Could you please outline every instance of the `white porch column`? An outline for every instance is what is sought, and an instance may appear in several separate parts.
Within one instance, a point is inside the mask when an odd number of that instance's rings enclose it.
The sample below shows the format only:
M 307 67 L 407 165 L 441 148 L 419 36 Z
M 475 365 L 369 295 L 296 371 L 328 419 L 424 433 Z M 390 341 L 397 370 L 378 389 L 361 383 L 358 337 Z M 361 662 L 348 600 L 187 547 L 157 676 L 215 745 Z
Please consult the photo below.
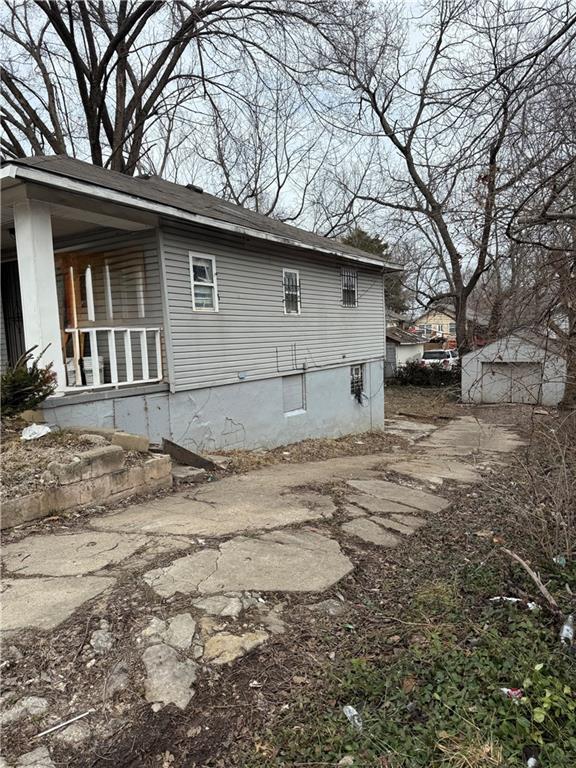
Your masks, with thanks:
M 61 339 L 50 209 L 44 202 L 26 201 L 14 205 L 14 221 L 26 350 L 38 344 L 37 354 L 48 346 L 42 359 L 45 364 L 52 362 L 57 379 L 58 390 L 66 386 L 65 370 L 61 348 Z

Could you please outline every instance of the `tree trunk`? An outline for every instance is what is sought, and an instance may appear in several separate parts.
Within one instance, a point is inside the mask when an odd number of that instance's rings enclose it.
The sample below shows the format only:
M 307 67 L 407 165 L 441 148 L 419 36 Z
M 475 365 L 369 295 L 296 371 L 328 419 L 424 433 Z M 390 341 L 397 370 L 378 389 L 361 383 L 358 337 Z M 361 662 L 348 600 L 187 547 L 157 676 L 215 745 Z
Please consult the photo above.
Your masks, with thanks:
M 468 297 L 464 295 L 460 295 L 455 298 L 455 308 L 456 336 L 458 348 L 460 356 L 469 352 L 472 348 L 472 340 L 469 334 L 469 328 L 467 320 L 467 301 Z

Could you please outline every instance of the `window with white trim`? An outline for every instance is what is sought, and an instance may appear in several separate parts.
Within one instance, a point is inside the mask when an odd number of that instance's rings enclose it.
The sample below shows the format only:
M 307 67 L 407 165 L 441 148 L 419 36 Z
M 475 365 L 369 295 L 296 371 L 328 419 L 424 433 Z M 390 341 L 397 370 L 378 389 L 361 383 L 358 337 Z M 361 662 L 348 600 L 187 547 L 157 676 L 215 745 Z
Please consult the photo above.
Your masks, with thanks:
M 345 307 L 358 307 L 358 274 L 357 270 L 348 268 L 341 268 L 341 275 L 342 305 Z
M 301 301 L 300 282 L 299 271 L 295 270 L 283 269 L 283 292 L 284 314 L 300 314 L 301 310 Z
M 192 305 L 194 311 L 218 311 L 218 298 L 217 291 L 215 258 L 212 256 L 201 255 L 190 252 L 190 268 L 192 295 Z

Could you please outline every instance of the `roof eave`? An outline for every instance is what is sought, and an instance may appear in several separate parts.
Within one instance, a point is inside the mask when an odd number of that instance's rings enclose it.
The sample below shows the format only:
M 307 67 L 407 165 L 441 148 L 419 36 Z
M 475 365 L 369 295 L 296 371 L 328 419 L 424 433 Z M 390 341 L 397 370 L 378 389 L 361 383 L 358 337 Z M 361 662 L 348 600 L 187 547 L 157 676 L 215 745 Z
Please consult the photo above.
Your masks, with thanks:
M 66 190 L 144 210 L 166 217 L 212 227 L 213 228 L 305 250 L 322 253 L 356 263 L 379 267 L 385 272 L 403 272 L 403 266 L 397 263 L 384 261 L 367 256 L 346 253 L 333 248 L 316 246 L 296 239 L 278 235 L 216 219 L 205 215 L 192 213 L 173 206 L 153 201 L 127 193 L 121 192 L 90 182 L 83 182 L 65 175 L 7 162 L 0 171 L 0 179 L 19 179 Z

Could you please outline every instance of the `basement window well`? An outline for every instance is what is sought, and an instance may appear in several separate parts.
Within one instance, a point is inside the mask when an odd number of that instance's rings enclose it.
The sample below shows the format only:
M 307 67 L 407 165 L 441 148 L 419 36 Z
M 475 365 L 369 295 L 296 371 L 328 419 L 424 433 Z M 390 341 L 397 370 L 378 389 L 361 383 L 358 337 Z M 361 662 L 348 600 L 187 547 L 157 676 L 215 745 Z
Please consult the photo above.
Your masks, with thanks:
M 282 377 L 283 411 L 285 416 L 295 415 L 305 413 L 306 407 L 305 379 L 303 374 L 296 374 Z

